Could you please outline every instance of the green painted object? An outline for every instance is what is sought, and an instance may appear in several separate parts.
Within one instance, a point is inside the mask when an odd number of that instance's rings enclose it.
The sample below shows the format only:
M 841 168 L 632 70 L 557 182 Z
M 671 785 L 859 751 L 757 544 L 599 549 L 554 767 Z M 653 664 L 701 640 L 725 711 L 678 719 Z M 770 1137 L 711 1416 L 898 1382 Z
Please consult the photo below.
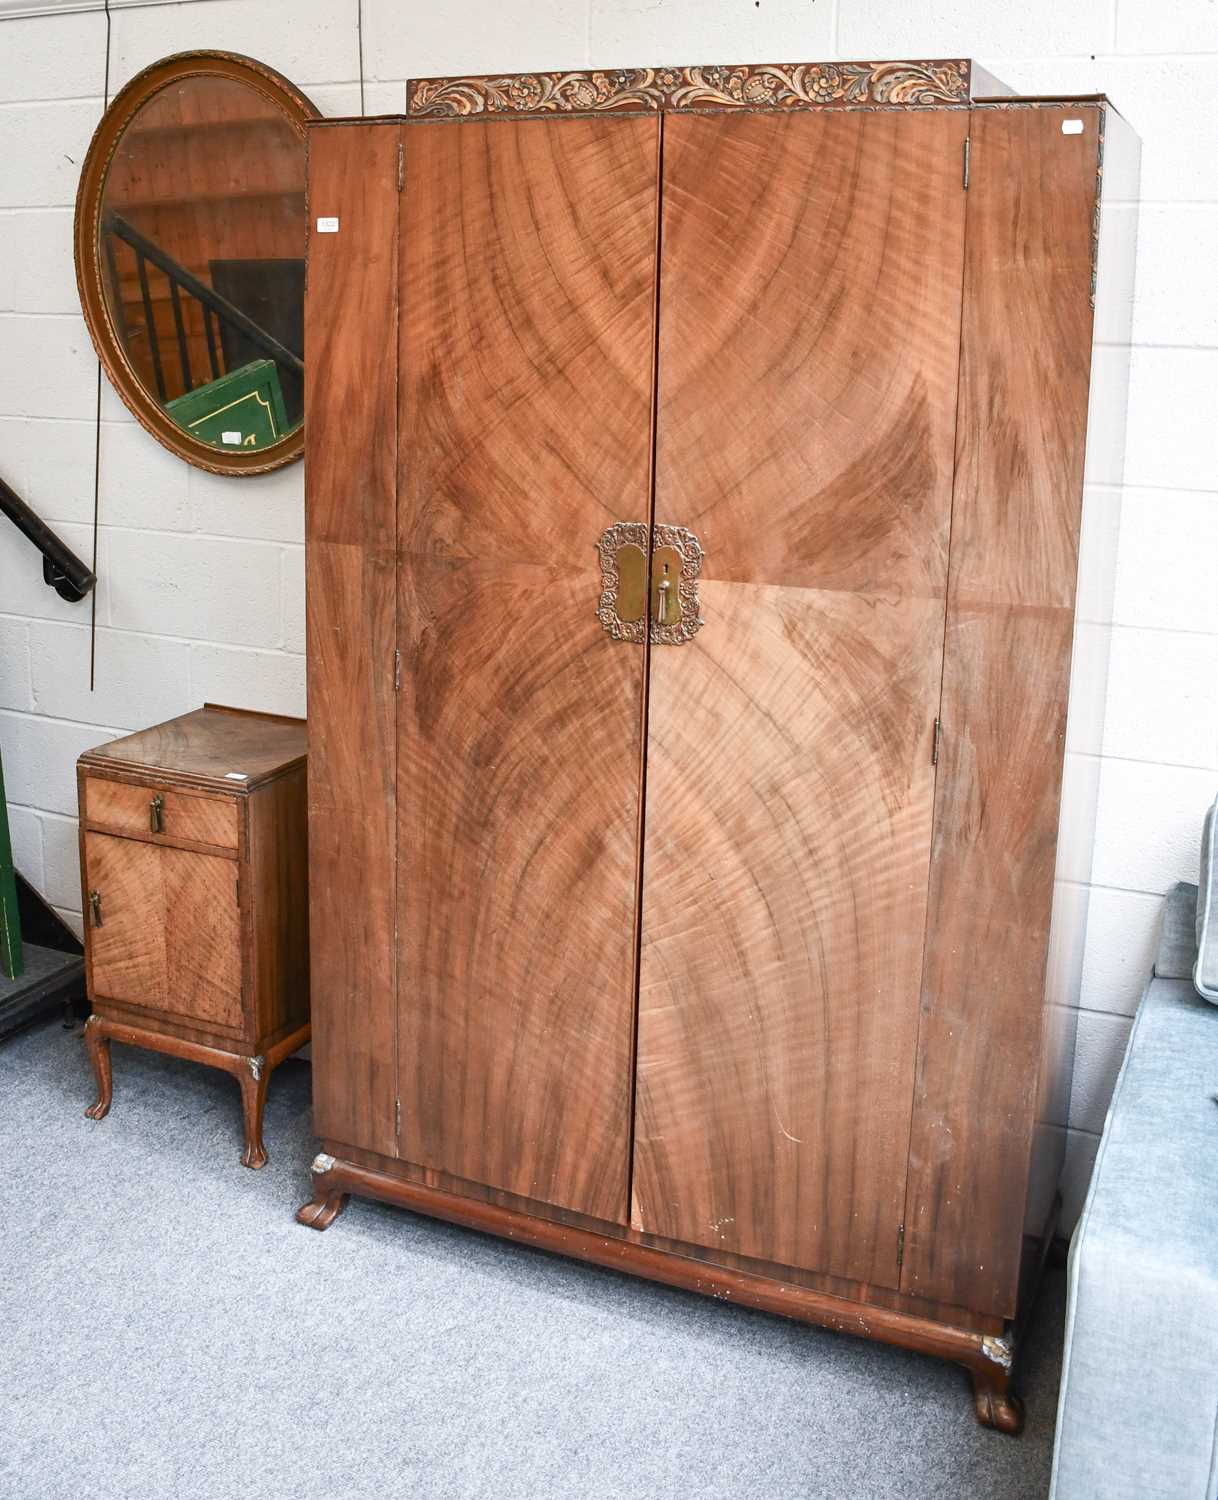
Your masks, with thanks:
M 277 365 L 270 359 L 261 359 L 245 365 L 166 403 L 165 409 L 186 432 L 213 447 L 229 449 L 266 447 L 282 439 L 289 430 Z
M 15 874 L 4 789 L 2 760 L 0 762 L 0 974 L 9 979 L 15 979 L 25 970 L 19 920 Z

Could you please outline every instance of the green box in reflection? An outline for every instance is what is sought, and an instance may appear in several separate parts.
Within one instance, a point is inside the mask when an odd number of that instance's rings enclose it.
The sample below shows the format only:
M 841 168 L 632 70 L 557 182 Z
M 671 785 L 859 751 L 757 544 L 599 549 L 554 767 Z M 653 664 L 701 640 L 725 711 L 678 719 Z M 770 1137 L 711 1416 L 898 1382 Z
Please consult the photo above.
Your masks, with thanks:
M 181 428 L 200 440 L 218 448 L 266 447 L 280 440 L 288 430 L 286 414 L 278 372 L 274 360 L 262 359 L 245 365 L 166 403 L 166 410 Z

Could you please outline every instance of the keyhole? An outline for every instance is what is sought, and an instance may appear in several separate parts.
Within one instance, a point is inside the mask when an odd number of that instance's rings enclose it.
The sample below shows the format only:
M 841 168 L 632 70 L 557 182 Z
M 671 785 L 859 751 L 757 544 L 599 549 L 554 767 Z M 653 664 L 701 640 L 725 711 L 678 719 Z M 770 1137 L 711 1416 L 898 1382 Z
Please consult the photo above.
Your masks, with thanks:
M 653 621 L 660 626 L 673 626 L 681 620 L 682 610 L 676 587 L 676 580 L 680 570 L 680 561 L 671 547 L 656 548 L 653 554 Z

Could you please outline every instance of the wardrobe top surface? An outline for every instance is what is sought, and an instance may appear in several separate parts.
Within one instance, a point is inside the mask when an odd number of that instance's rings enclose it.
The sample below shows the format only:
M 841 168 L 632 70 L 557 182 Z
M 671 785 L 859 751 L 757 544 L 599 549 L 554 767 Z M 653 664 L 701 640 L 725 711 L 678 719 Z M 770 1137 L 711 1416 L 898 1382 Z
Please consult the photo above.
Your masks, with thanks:
M 1108 104 L 1106 95 L 1080 92 L 1054 96 L 1022 96 L 971 58 L 798 62 L 610 68 L 408 78 L 404 114 L 319 119 L 307 122 L 307 129 L 358 124 L 392 124 L 502 118 L 548 118 L 606 113 L 618 114 L 771 112 L 782 113 L 844 109 L 913 111 L 944 108 Z
M 308 746 L 305 720 L 207 704 L 197 710 L 86 751 L 79 759 L 82 768 L 157 771 L 234 793 L 246 791 L 303 761 Z
M 971 58 L 758 63 L 594 69 L 407 79 L 405 112 L 414 119 L 447 119 L 625 112 L 778 112 L 836 109 L 899 109 L 962 107 L 976 102 L 1047 103 L 1052 101 L 1019 97 L 1013 89 Z M 1103 101 L 1103 95 L 1068 95 L 1058 102 Z

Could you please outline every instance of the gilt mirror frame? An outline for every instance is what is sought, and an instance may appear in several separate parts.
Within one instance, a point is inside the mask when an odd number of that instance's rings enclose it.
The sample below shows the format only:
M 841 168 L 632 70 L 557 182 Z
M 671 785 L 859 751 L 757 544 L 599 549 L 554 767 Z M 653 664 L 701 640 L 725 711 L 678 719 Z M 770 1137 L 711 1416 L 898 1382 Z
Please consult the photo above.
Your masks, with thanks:
M 169 55 L 136 74 L 114 98 L 98 124 L 85 157 L 77 195 L 73 233 L 76 276 L 83 314 L 98 356 L 113 387 L 140 424 L 166 448 L 187 463 L 215 473 L 240 476 L 265 473 L 287 465 L 303 456 L 304 417 L 281 440 L 260 449 L 227 451 L 190 436 L 160 404 L 132 364 L 112 315 L 105 289 L 100 232 L 102 208 L 111 163 L 128 127 L 140 110 L 167 86 L 195 77 L 228 79 L 250 88 L 277 106 L 301 142 L 302 164 L 305 150 L 305 122 L 322 116 L 310 99 L 277 71 L 247 56 L 220 51 L 197 50 Z M 302 227 L 307 231 L 307 204 Z

